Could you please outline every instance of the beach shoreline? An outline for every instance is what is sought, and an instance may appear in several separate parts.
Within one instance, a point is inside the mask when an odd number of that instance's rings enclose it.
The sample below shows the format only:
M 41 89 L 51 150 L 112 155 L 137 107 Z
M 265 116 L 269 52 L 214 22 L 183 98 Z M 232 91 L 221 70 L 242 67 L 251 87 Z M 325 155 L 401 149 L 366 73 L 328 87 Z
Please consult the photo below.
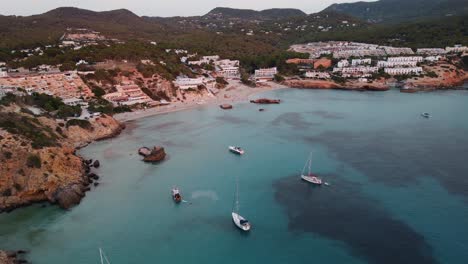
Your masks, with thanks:
M 207 106 L 227 104 L 233 104 L 243 102 L 248 102 L 251 96 L 257 95 L 269 91 L 288 88 L 288 86 L 272 82 L 261 83 L 259 87 L 252 88 L 236 81 L 230 83 L 226 88 L 220 89 L 219 93 L 214 96 L 202 96 L 190 99 L 183 102 L 180 101 L 172 102 L 168 105 L 133 112 L 121 113 L 114 115 L 113 117 L 120 122 L 126 122 L 157 115 L 194 109 L 198 107 Z

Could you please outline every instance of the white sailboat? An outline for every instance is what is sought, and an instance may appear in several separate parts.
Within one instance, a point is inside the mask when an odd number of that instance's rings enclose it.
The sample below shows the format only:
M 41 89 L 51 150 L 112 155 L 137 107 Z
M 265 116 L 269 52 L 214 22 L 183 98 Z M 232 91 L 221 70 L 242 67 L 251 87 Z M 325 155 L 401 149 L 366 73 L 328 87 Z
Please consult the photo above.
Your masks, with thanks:
M 104 252 L 100 247 L 99 249 L 101 264 L 110 264 L 109 259 L 108 261 L 107 257 Z
M 306 181 L 315 185 L 322 185 L 322 179 L 320 178 L 316 175 L 312 173 L 311 172 L 312 152 L 311 154 L 310 152 L 309 157 L 302 171 L 301 178 Z M 306 174 L 305 175 L 306 166 L 308 169 L 308 173 Z
M 239 214 L 239 210 L 240 206 L 239 201 L 239 189 L 238 176 L 236 176 L 236 187 L 235 202 L 233 207 L 232 216 L 233 221 L 236 226 L 240 229 L 244 231 L 249 231 L 251 227 L 250 222 Z

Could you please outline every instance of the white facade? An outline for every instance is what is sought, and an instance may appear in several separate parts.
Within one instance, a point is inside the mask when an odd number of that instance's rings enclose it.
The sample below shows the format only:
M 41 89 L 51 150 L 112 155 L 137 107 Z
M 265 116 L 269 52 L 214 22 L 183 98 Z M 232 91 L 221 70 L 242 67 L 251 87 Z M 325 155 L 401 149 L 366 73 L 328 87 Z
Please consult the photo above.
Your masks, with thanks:
M 334 68 L 333 72 L 340 72 L 343 74 L 365 74 L 378 72 L 378 67 L 362 66 L 359 66 L 355 67 L 338 68 Z
M 350 64 L 348 60 L 342 60 L 337 63 L 337 67 L 340 68 L 348 67 Z
M 221 60 L 215 61 L 216 71 L 218 74 L 227 79 L 236 79 L 240 78 L 240 74 L 239 67 L 240 63 L 239 60 L 234 60 L 224 59 L 226 60 Z
M 0 71 L 0 78 L 8 77 L 8 73 L 5 71 Z
M 277 68 L 275 67 L 271 68 L 261 69 L 255 70 L 255 79 L 258 80 L 272 80 L 277 73 Z
M 70 106 L 75 106 L 84 105 L 85 103 L 82 99 L 78 98 L 67 98 L 69 99 L 65 99 L 64 98 L 63 103 Z
M 416 67 L 418 62 L 416 61 L 404 61 L 398 62 L 382 61 L 378 61 L 377 63 L 377 67 L 380 68 L 384 68 L 391 67 L 389 68 L 398 67 L 404 67 L 402 66 L 411 67 Z
M 425 61 L 432 62 L 441 60 L 443 58 L 440 56 L 427 56 L 426 58 L 425 56 Z
M 330 74 L 328 72 L 310 71 L 309 71 L 304 74 L 305 79 L 306 78 L 323 79 L 327 79 L 331 78 Z
M 468 47 L 466 46 L 456 45 L 453 47 L 446 47 L 446 51 L 449 53 L 457 53 L 464 52 L 468 51 Z
M 444 49 L 440 48 L 419 48 L 421 49 L 417 49 L 417 54 L 430 55 L 442 55 L 447 53 L 448 52 Z
M 191 89 L 195 89 L 199 86 L 204 84 L 204 80 L 202 77 L 198 78 L 194 78 L 178 77 L 174 83 L 179 89 L 184 90 Z
M 414 54 L 413 50 L 411 48 L 403 47 L 398 48 L 396 47 L 384 47 L 384 49 L 387 55 L 410 55 Z
M 421 62 L 425 59 L 421 56 L 409 56 L 407 57 L 389 57 L 387 61 L 390 62 L 407 62 L 412 61 Z
M 384 69 L 385 73 L 392 75 L 408 75 L 419 74 L 423 72 L 423 71 L 422 67 L 413 67 L 411 68 L 386 68 L 385 71 Z
M 352 66 L 363 65 L 370 65 L 372 61 L 370 58 L 366 58 L 368 59 L 353 59 L 351 63 Z

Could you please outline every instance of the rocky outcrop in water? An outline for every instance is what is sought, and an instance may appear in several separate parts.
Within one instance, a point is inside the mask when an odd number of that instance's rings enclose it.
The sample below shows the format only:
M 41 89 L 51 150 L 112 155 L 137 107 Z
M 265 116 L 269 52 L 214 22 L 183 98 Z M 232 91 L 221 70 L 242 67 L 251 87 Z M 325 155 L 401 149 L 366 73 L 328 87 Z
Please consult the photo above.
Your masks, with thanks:
M 43 116 L 34 119 L 47 129 L 43 132 L 56 140 L 55 146 L 39 147 L 33 147 L 31 139 L 19 134 L 10 133 L 0 128 L 0 144 L 1 148 L 0 155 L 0 183 L 0 212 L 13 210 L 18 207 L 29 205 L 33 203 L 47 201 L 58 205 L 63 208 L 69 208 L 79 203 L 89 188 L 89 179 L 85 174 L 91 170 L 90 166 L 99 167 L 99 162 L 85 161 L 80 157 L 76 155 L 76 148 L 85 146 L 90 142 L 118 134 L 124 127 L 110 116 L 103 116 L 91 121 L 91 128 L 84 128 L 77 126 L 71 126 L 67 127 L 52 119 Z M 0 111 L 9 111 L 4 108 Z M 28 115 L 22 113 L 25 117 Z
M 219 108 L 226 110 L 231 109 L 234 107 L 230 104 L 223 104 L 219 106 L 221 107 Z
M 144 157 L 143 161 L 148 162 L 159 162 L 165 159 L 166 155 L 165 150 L 163 147 L 157 146 L 153 148 L 149 154 L 146 152 L 140 154 L 144 156 Z
M 260 99 L 253 100 L 249 101 L 252 103 L 259 104 L 280 104 L 281 100 L 277 99 L 260 98 Z

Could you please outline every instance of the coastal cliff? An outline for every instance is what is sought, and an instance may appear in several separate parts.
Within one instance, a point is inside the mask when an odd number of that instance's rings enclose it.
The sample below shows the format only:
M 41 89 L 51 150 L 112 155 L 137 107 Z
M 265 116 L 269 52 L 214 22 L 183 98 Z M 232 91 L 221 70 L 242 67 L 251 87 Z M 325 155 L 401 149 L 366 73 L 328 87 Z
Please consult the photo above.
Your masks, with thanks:
M 350 81 L 343 84 L 340 84 L 333 81 L 321 80 L 288 80 L 284 82 L 284 85 L 294 88 L 311 89 L 328 89 L 347 90 L 364 91 L 362 90 L 375 91 L 385 91 L 389 90 L 389 86 L 383 81 L 375 81 L 370 83 L 366 82 Z
M 0 212 L 31 204 L 37 202 L 47 201 L 58 205 L 63 208 L 68 208 L 80 202 L 88 189 L 89 181 L 85 174 L 86 168 L 82 158 L 76 155 L 76 148 L 82 147 L 91 142 L 117 135 L 124 128 L 121 124 L 110 116 L 102 116 L 89 121 L 69 121 L 65 123 L 45 116 L 36 117 L 22 111 L 18 111 L 18 106 L 0 108 L 2 115 L 0 119 L 2 126 L 0 133 L 0 161 L 1 165 L 0 170 Z M 30 129 L 35 134 L 27 133 L 26 129 Z
M 424 67 L 424 71 L 430 71 L 436 74 L 438 77 L 428 77 L 428 76 L 420 78 L 416 77 L 406 80 L 405 85 L 410 88 L 417 90 L 439 90 L 450 89 L 463 85 L 464 82 L 468 80 L 468 72 L 458 68 L 451 64 L 444 63 L 436 66 L 430 67 Z

